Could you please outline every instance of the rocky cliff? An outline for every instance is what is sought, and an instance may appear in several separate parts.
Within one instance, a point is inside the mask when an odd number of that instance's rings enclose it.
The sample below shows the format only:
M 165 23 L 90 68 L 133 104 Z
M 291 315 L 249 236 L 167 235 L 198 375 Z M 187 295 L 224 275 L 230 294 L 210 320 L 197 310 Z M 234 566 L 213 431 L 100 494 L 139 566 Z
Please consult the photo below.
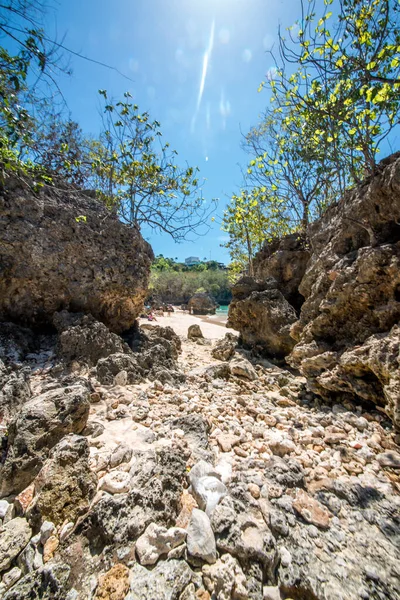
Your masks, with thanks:
M 290 237 L 273 246 L 267 244 L 255 263 L 258 280 L 243 296 L 243 282 L 239 282 L 235 289 L 229 317 L 229 324 L 240 331 L 244 343 L 252 343 L 251 332 L 256 332 L 256 344 L 271 356 L 286 356 L 288 364 L 299 369 L 306 378 L 310 389 L 327 399 L 356 399 L 373 403 L 381 407 L 400 426 L 399 333 L 397 326 L 400 316 L 400 156 L 395 154 L 380 163 L 377 173 L 355 189 L 346 193 L 337 204 L 330 207 L 321 219 L 310 226 L 308 233 L 308 243 Z M 254 286 L 261 290 L 266 284 L 270 289 L 274 288 L 274 297 L 269 299 L 264 292 L 254 292 Z M 290 339 L 286 333 L 290 326 Z
M 0 319 L 36 326 L 49 325 L 55 312 L 63 309 L 91 314 L 114 331 L 121 332 L 131 327 L 139 314 L 146 294 L 150 267 L 153 257 L 152 249 L 136 229 L 129 228 L 95 199 L 92 194 L 68 187 L 61 188 L 45 186 L 38 194 L 18 182 L 8 180 L 7 187 L 0 190 Z

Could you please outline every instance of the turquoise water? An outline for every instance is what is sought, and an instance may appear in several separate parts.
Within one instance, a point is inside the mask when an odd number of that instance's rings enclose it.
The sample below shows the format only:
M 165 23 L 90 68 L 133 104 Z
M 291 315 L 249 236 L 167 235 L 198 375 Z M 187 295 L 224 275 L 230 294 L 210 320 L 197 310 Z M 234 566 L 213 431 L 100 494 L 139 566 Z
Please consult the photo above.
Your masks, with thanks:
M 217 314 L 224 315 L 228 315 L 229 305 L 221 305 L 220 307 L 216 309 L 216 314 L 219 315 Z

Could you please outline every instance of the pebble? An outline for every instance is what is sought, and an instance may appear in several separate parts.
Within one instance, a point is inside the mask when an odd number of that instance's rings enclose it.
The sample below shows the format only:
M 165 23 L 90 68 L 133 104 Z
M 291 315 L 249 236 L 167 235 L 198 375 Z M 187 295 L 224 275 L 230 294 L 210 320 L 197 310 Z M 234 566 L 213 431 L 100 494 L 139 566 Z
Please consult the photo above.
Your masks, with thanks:
M 130 477 L 129 473 L 122 471 L 112 471 L 107 473 L 100 482 L 99 489 L 114 494 L 124 493 L 130 490 Z
M 382 453 L 377 456 L 377 459 L 381 467 L 388 467 L 396 469 L 400 469 L 400 453 L 391 450 L 386 452 Z
M 44 545 L 43 550 L 43 562 L 45 563 L 49 561 L 53 556 L 59 545 L 59 540 L 57 536 L 53 535 L 51 535 L 47 540 Z
M 299 489 L 297 492 L 295 499 L 292 505 L 295 510 L 299 513 L 304 520 L 322 529 L 326 529 L 329 528 L 330 524 L 331 513 L 315 499 L 310 496 L 303 490 Z

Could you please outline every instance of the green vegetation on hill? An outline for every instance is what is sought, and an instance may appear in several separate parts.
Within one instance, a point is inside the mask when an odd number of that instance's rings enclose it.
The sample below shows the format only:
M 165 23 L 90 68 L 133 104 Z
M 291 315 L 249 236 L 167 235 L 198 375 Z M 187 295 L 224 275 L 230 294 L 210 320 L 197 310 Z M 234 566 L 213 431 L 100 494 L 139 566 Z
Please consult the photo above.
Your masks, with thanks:
M 166 258 L 159 254 L 154 260 L 151 271 L 151 277 L 149 290 L 150 296 L 166 303 L 182 304 L 187 302 L 194 293 L 199 292 L 207 292 L 211 294 L 218 303 L 228 303 L 231 298 L 230 284 L 227 270 L 219 268 L 218 263 L 214 261 L 203 262 L 189 267 L 184 263 L 180 263 L 170 258 Z

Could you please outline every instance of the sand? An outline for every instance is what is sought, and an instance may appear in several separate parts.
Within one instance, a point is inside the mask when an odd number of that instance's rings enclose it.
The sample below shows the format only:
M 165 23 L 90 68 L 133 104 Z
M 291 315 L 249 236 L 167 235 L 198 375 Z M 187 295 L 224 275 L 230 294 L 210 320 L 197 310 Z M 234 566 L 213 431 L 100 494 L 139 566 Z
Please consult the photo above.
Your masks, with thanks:
M 176 308 L 169 318 L 165 312 L 164 317 L 156 316 L 157 322 L 150 322 L 146 319 L 142 318 L 138 319 L 140 324 L 152 324 L 172 327 L 175 332 L 181 336 L 187 336 L 188 327 L 193 324 L 199 324 L 205 338 L 212 340 L 223 338 L 228 331 L 237 335 L 239 334 L 232 329 L 226 328 L 227 317 L 223 315 L 215 315 L 199 316 L 191 315 Z

